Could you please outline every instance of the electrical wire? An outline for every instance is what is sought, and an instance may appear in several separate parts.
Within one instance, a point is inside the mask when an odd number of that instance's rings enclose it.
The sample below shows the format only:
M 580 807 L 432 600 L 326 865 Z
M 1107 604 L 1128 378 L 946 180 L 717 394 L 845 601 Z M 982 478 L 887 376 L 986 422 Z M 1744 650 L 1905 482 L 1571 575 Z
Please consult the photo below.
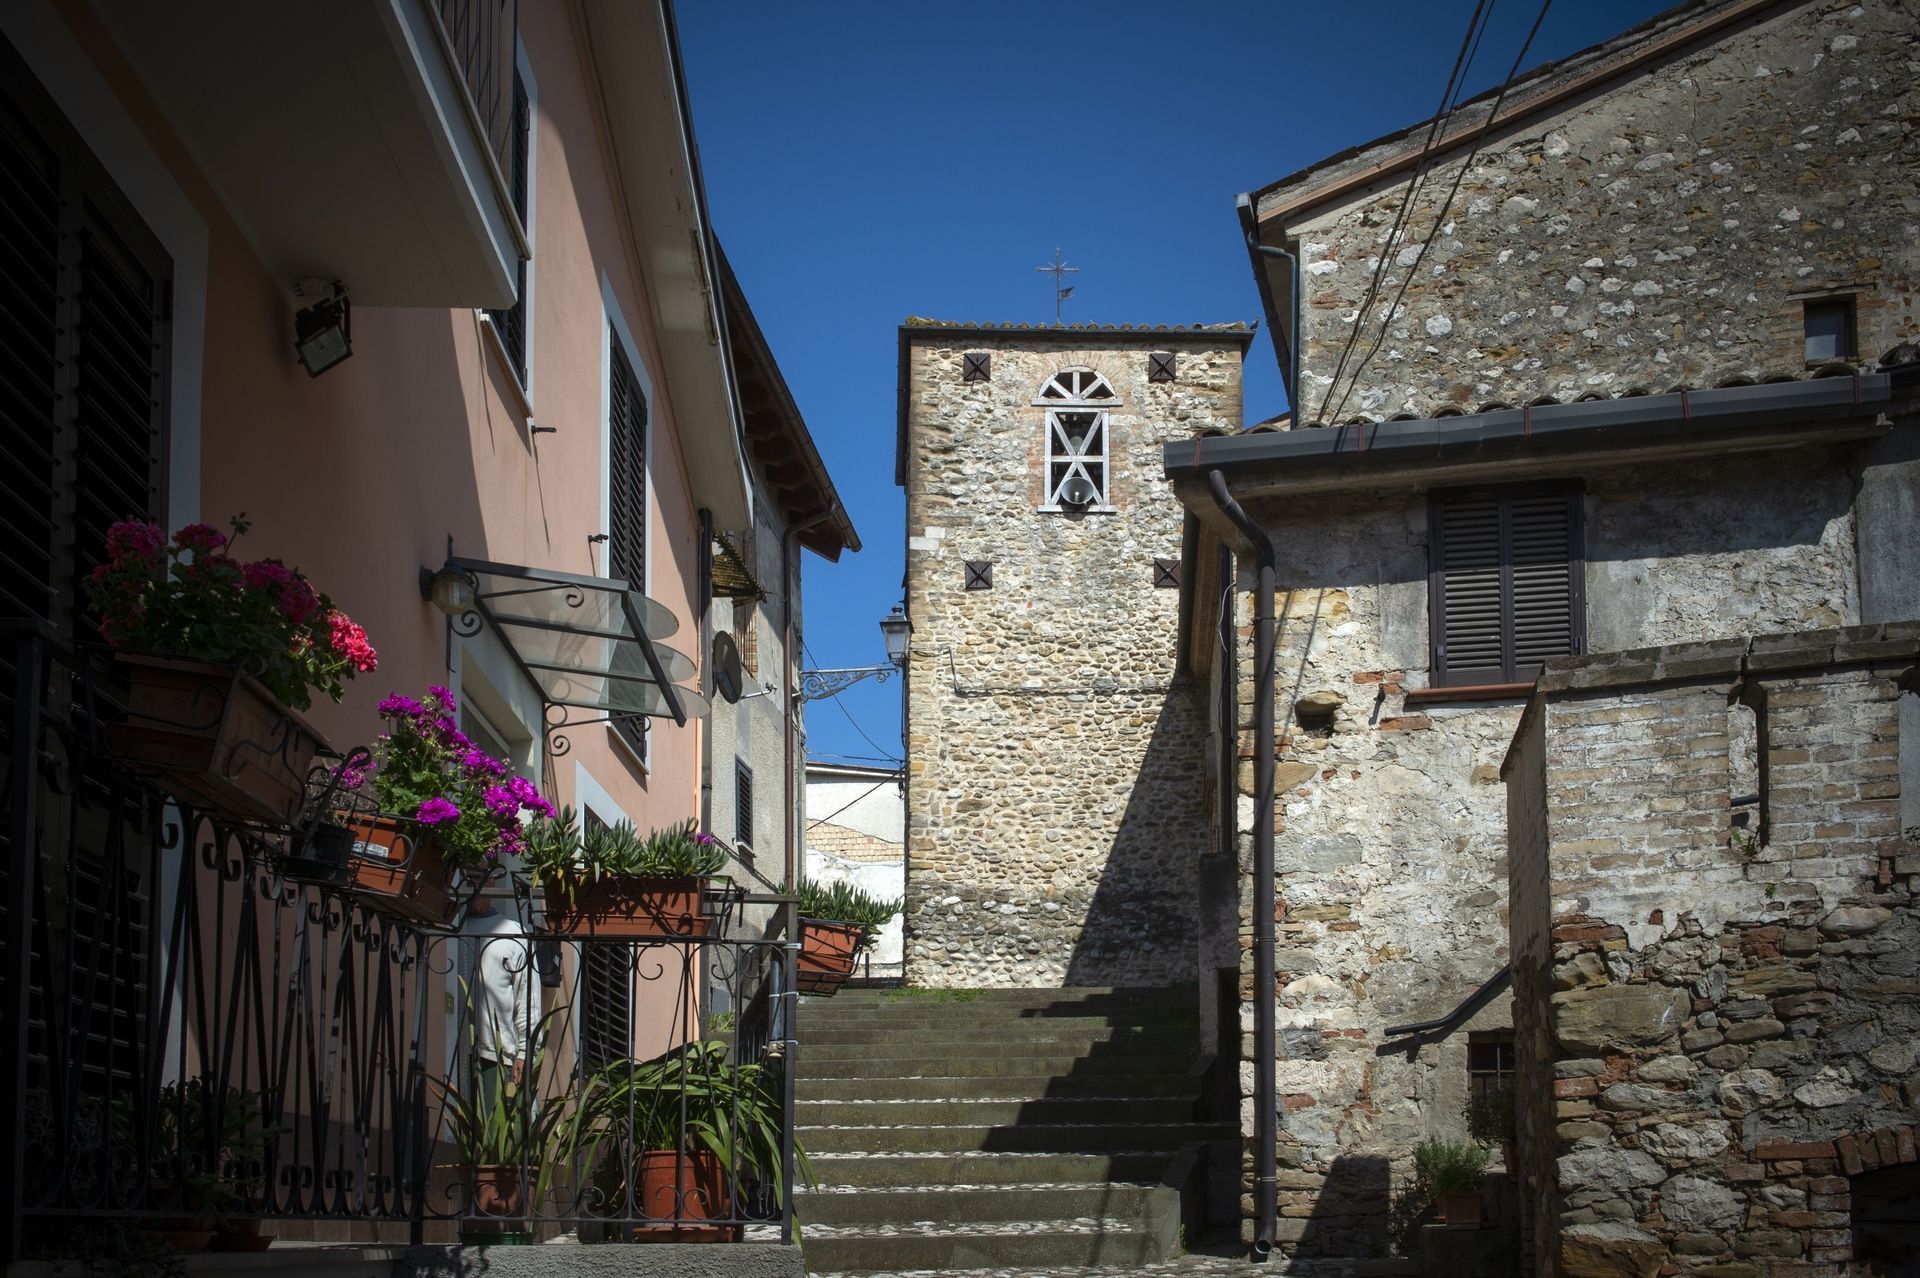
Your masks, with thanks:
M 839 699 L 841 693 L 847 689 L 843 688 L 832 692 L 826 699 L 832 701 L 858 734 L 883 757 L 884 761 L 898 765 L 904 761 L 898 754 L 888 754 L 885 747 L 876 742 L 857 722 Z M 803 638 L 802 643 L 802 650 L 809 662 L 817 669 L 820 665 Z
M 1482 122 L 1426 237 L 1415 260 L 1409 267 L 1392 304 L 1388 309 L 1372 345 L 1355 368 L 1347 390 L 1336 407 L 1336 413 L 1343 408 L 1347 398 L 1358 385 L 1360 376 L 1369 362 L 1382 346 L 1390 324 L 1408 288 L 1445 221 L 1447 214 L 1482 143 L 1494 124 L 1500 108 L 1550 9 L 1552 0 L 1544 0 L 1535 21 L 1502 83 L 1488 114 Z
M 1323 398 L 1319 420 L 1328 421 L 1327 410 L 1341 379 L 1365 318 L 1378 295 L 1399 234 L 1407 219 L 1418 191 L 1426 176 L 1426 160 L 1443 131 L 1472 55 L 1479 48 L 1476 33 L 1483 35 L 1491 12 L 1490 0 L 1477 0 L 1450 75 L 1444 88 L 1417 161 L 1415 176 L 1410 182 L 1379 254 L 1366 292 L 1356 312 L 1355 319 Z M 1296 424 L 1306 424 L 1302 416 Z
M 883 786 L 898 783 L 904 773 L 904 767 L 877 782 L 850 801 L 826 816 L 809 822 L 806 828 L 810 830 L 821 824 L 829 822 L 834 818 L 862 801 Z

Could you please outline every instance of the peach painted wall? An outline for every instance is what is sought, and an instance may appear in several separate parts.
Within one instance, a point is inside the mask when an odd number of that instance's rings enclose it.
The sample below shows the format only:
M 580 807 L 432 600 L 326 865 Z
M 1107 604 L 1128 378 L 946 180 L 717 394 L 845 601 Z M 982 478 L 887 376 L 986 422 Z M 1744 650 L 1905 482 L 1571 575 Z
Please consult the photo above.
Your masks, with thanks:
M 537 421 L 558 431 L 533 437 L 477 312 L 355 308 L 352 359 L 311 380 L 293 359 L 289 302 L 86 5 L 66 0 L 57 7 L 74 37 L 208 226 L 208 263 L 199 510 L 172 512 L 175 525 L 194 515 L 216 524 L 243 509 L 254 523 L 246 549 L 297 564 L 367 629 L 381 656 L 381 669 L 352 683 L 342 705 L 317 704 L 311 717 L 337 745 L 370 741 L 379 729 L 374 704 L 390 690 L 417 692 L 449 679 L 448 642 L 443 618 L 417 595 L 417 569 L 440 564 L 450 535 L 458 555 L 602 574 L 605 551 L 586 540 L 601 529 L 601 450 L 606 333 L 601 281 L 607 279 L 656 388 L 651 407 L 650 593 L 680 619 L 673 645 L 695 656 L 696 514 L 637 257 L 612 176 L 604 121 L 571 6 L 523 5 L 520 35 L 536 86 L 532 407 Z M 642 830 L 698 814 L 700 724 L 657 720 L 648 768 L 641 768 L 597 726 L 573 731 L 569 757 L 547 761 L 547 789 L 561 802 L 573 802 L 571 758 L 586 766 Z

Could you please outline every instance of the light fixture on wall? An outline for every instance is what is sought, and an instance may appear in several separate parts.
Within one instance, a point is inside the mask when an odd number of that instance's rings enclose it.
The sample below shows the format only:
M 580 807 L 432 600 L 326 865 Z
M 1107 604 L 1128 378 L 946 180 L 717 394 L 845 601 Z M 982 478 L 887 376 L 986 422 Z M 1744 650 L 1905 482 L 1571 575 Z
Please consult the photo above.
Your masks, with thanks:
M 458 617 L 473 611 L 477 598 L 477 585 L 469 574 L 449 564 L 436 571 L 420 568 L 420 591 L 423 598 L 449 617 Z
M 300 362 L 311 377 L 317 377 L 351 356 L 350 304 L 346 290 L 338 281 L 304 280 L 295 289 L 295 295 L 302 299 L 313 297 L 313 301 L 295 314 L 295 349 Z
M 879 621 L 888 658 L 895 666 L 904 669 L 908 656 L 909 641 L 912 627 L 901 606 L 896 604 L 888 616 Z

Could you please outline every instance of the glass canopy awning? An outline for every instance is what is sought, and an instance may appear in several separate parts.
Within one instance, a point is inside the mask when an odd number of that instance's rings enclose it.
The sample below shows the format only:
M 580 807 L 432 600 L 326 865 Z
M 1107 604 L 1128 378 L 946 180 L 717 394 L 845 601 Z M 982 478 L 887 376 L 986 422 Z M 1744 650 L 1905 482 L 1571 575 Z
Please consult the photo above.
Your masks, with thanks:
M 671 717 L 678 725 L 708 712 L 710 704 L 698 691 L 678 684 L 698 673 L 693 658 L 658 641 L 676 633 L 679 623 L 669 610 L 623 581 L 449 556 L 441 570 L 422 584 L 434 601 L 452 616 L 455 631 L 469 637 L 490 626 L 538 691 L 549 710 L 548 729 L 633 717 Z M 568 708 L 595 712 L 586 718 L 568 715 Z

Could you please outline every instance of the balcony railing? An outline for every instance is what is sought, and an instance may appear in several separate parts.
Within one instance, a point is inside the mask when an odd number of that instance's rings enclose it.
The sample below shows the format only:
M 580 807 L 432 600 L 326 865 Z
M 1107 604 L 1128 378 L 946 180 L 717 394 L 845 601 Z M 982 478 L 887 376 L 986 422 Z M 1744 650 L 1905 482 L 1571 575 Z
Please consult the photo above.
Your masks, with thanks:
M 433 0 L 432 5 L 502 175 L 512 173 L 513 81 L 516 54 L 517 0 Z
M 110 656 L 67 651 L 39 629 L 0 632 L 12 653 L 4 738 L 6 816 L 0 826 L 0 1095 L 18 1099 L 0 1141 L 0 1230 L 6 1260 L 72 1254 L 76 1235 L 105 1226 L 247 1248 L 263 1234 L 290 1240 L 531 1242 L 573 1233 L 582 1241 L 791 1240 L 793 1179 L 805 1159 L 793 1146 L 793 921 L 791 899 L 720 892 L 706 936 L 659 940 L 562 935 L 546 929 L 540 901 L 509 880 L 444 929 L 390 916 L 350 891 L 289 878 L 295 830 L 234 823 L 186 804 L 120 766 L 104 743 L 114 681 Z

